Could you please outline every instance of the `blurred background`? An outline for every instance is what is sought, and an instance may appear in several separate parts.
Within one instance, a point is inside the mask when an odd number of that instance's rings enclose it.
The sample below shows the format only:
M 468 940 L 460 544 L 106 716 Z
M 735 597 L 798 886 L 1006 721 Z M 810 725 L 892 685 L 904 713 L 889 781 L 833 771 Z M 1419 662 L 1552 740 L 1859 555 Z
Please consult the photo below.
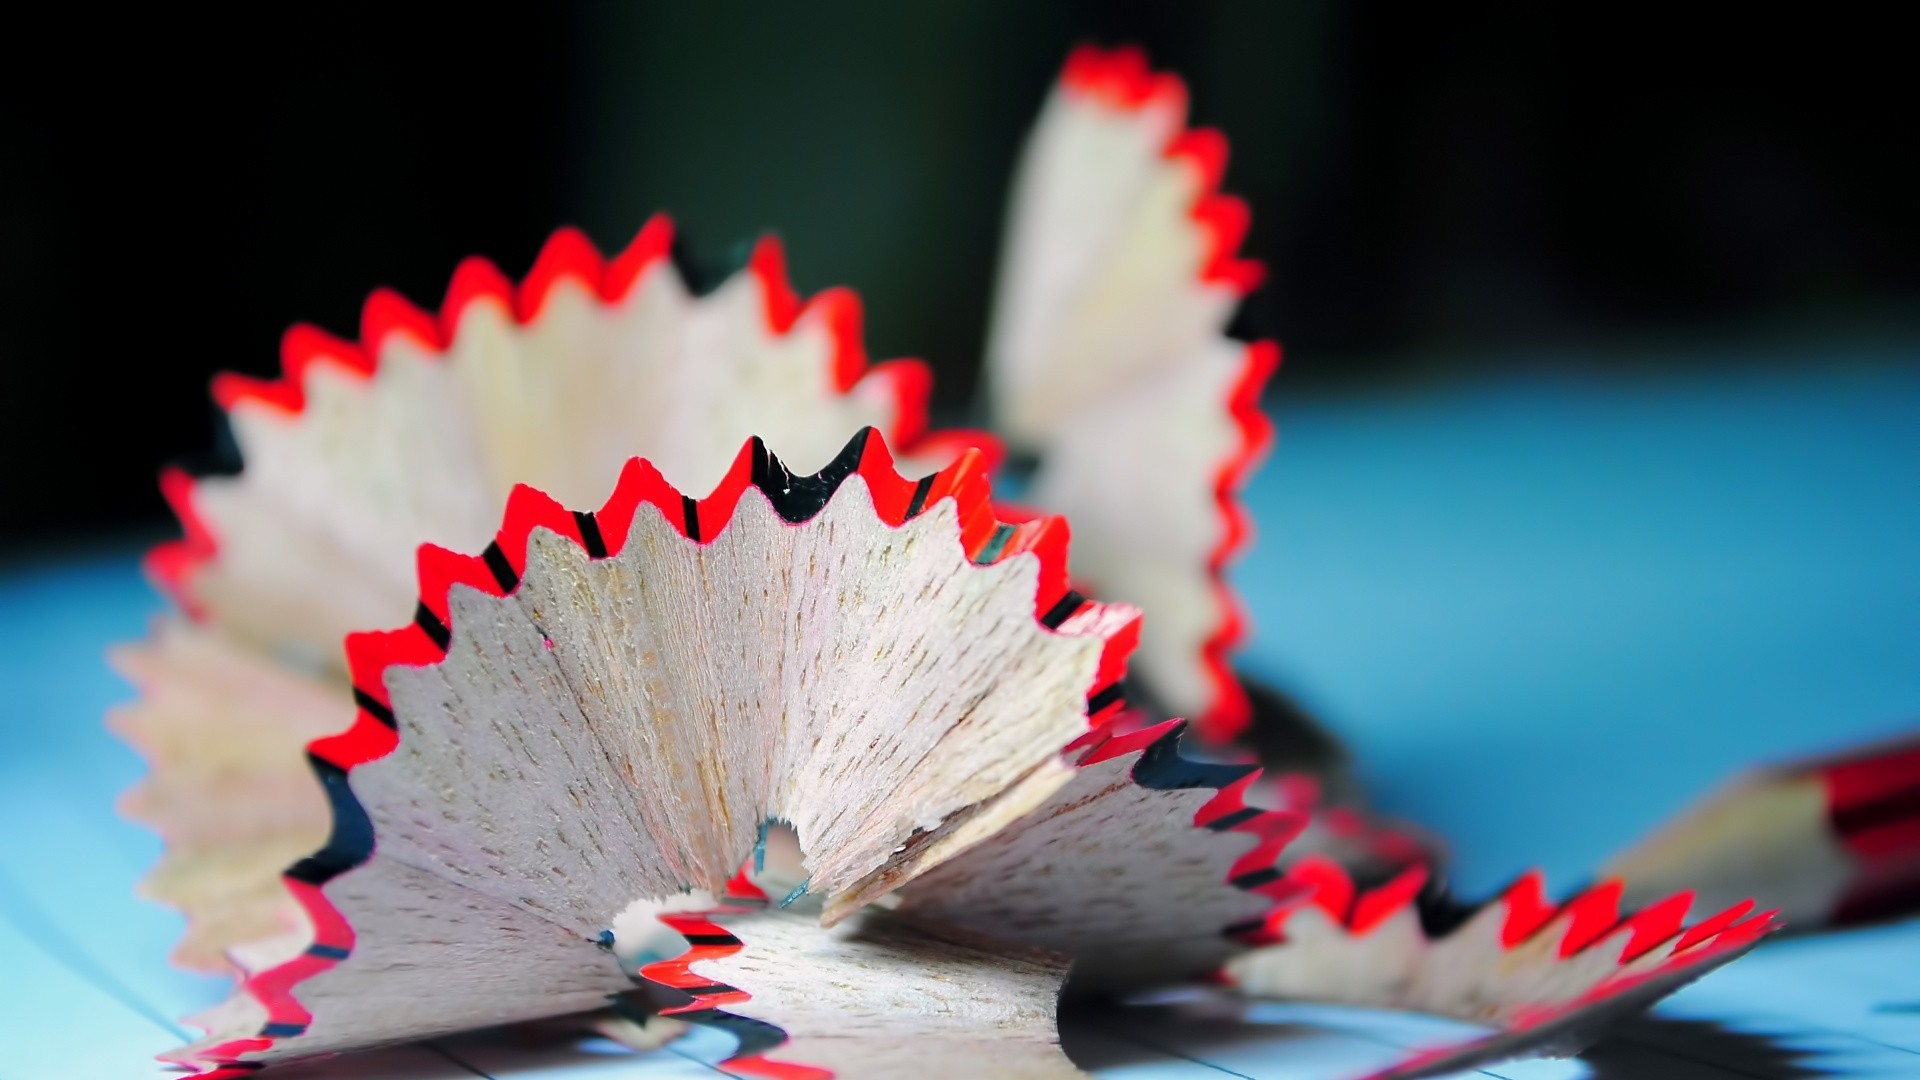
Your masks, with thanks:
M 13 551 L 125 526 L 164 527 L 154 469 L 211 444 L 207 380 L 214 370 L 273 371 L 279 333 L 296 319 L 351 333 L 364 294 L 385 283 L 433 306 L 458 258 L 484 252 L 518 276 L 555 225 L 573 222 L 616 250 L 656 208 L 675 214 L 696 253 L 720 271 L 762 230 L 782 232 L 802 290 L 848 283 L 865 296 L 873 355 L 923 355 L 939 367 L 939 407 L 955 415 L 970 405 L 1009 174 L 1020 142 L 1063 55 L 1075 41 L 1136 41 L 1191 82 L 1196 120 L 1228 131 L 1235 150 L 1227 181 L 1256 211 L 1247 249 L 1273 272 L 1243 316 L 1247 332 L 1279 336 L 1289 352 L 1278 395 L 1417 386 L 1438 372 L 1568 367 L 1706 370 L 1802 362 L 1794 343 L 1878 346 L 1920 341 L 1920 155 L 1913 154 L 1907 38 L 1843 6 L 1810 20 L 1676 16 L 1667 8 L 1534 6 L 1502 11 L 1364 4 L 994 3 L 957 4 L 552 3 L 508 16 L 356 3 L 297 6 L 272 28 L 171 9 L 109 16 L 76 5 L 15 24 L 0 131 L 0 350 L 6 368 L 0 544 Z

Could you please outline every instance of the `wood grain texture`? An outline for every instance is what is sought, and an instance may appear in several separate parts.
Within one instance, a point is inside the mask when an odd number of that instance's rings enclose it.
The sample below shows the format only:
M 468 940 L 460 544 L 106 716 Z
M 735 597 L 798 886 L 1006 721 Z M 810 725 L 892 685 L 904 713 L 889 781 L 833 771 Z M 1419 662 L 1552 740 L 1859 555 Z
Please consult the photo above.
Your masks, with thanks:
M 357 930 L 351 955 L 301 985 L 298 996 L 314 1016 L 306 1032 L 280 1039 L 248 1059 L 273 1062 L 428 1038 L 452 1032 L 597 1009 L 634 984 L 609 951 L 570 928 L 398 860 L 377 855 L 369 863 L 337 878 L 325 888 L 329 899 Z M 211 1036 L 179 1052 L 180 1060 L 195 1061 L 198 1052 L 242 1033 L 260 1032 L 267 1017 L 255 1001 L 243 995 L 194 1021 L 212 1028 Z
M 577 542 L 536 529 L 517 588 L 503 597 L 456 585 L 449 600 L 451 635 L 441 662 L 384 670 L 400 738 L 395 750 L 351 769 L 352 798 L 378 837 L 371 862 L 338 875 L 323 890 L 354 933 L 351 954 L 295 991 L 313 1021 L 245 1060 L 278 1060 L 590 1009 L 630 984 L 615 955 L 645 944 L 620 940 L 639 913 L 670 909 L 690 889 L 721 895 L 770 820 L 792 823 L 813 894 L 825 901 L 876 878 L 896 883 L 929 866 L 927 851 L 957 854 L 979 807 L 1042 799 L 1070 778 L 1059 749 L 1086 731 L 1088 701 L 1110 633 L 1093 615 L 1051 631 L 1033 613 L 1040 565 L 1030 553 L 975 566 L 962 549 L 955 500 L 942 500 L 897 529 L 879 520 L 863 477 L 848 477 L 813 518 L 791 524 L 756 487 L 743 493 L 725 530 L 700 544 L 646 503 L 613 556 L 594 559 Z M 217 1034 L 187 1051 L 188 1060 L 262 1031 L 267 1013 L 240 1001 L 209 1017 Z
M 621 554 L 599 561 L 551 533 L 536 533 L 522 586 L 504 601 L 463 589 L 454 593 L 454 640 L 445 663 L 388 674 L 397 713 L 436 721 L 407 731 L 394 755 L 356 771 L 356 785 L 389 851 L 511 898 L 530 896 L 521 874 L 565 875 L 568 922 L 595 933 L 629 901 L 695 887 L 719 894 L 771 819 L 792 823 L 808 856 L 812 888 L 831 896 L 890 862 L 911 838 L 935 834 L 947 819 L 1055 763 L 1059 749 L 1082 732 L 1101 639 L 1052 633 L 1032 618 L 1036 565 L 1027 557 L 975 568 L 960 550 L 952 504 L 944 501 L 897 531 L 879 523 L 859 479 L 849 480 L 820 515 L 801 525 L 786 524 L 756 492 L 744 496 L 729 527 L 709 544 L 694 544 L 651 508 L 643 508 Z M 576 830 L 554 838 L 555 821 Z
M 1259 920 L 1272 906 L 1270 899 L 1238 890 L 1228 883 L 1234 863 L 1260 843 L 1261 837 L 1240 832 L 1217 832 L 1194 825 L 1197 812 L 1219 794 L 1212 788 L 1158 790 L 1137 784 L 1131 775 L 1142 755 L 1134 753 L 1083 767 L 1040 808 L 913 883 L 903 892 L 904 910 L 1075 957 L 1073 988 L 1080 993 L 1112 993 L 1205 975 L 1245 947 L 1228 938 L 1226 928 Z
M 1008 944 L 983 935 L 870 907 L 828 929 L 808 914 L 776 910 L 716 918 L 746 946 L 728 958 L 696 964 L 694 971 L 747 992 L 751 998 L 727 1011 L 778 1025 L 789 1041 L 765 1052 L 767 1059 L 827 1070 L 841 1080 L 911 1076 L 931 1080 L 965 1080 L 987 1076 L 1017 1080 L 1068 1080 L 1087 1076 L 1060 1049 L 1054 1013 L 1069 961 L 1059 954 Z

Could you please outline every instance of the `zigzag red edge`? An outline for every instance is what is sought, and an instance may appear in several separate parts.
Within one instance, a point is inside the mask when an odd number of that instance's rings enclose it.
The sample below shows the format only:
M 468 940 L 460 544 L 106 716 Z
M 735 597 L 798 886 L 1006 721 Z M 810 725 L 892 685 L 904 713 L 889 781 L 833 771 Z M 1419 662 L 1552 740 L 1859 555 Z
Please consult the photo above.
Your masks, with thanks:
M 1282 360 L 1278 343 L 1263 340 L 1245 345 L 1245 364 L 1226 405 L 1239 436 L 1239 446 L 1218 466 L 1214 481 L 1214 498 L 1220 514 L 1221 534 L 1206 564 L 1214 597 L 1222 619 L 1202 646 L 1202 659 L 1215 690 L 1214 701 L 1195 719 L 1204 734 L 1221 743 L 1238 737 L 1251 722 L 1251 701 L 1231 665 L 1230 655 L 1245 639 L 1247 623 L 1238 593 L 1225 581 L 1225 568 L 1249 546 L 1254 528 L 1239 494 L 1272 445 L 1275 429 L 1258 405 L 1261 394 Z
M 1202 264 L 1201 281 L 1227 286 L 1242 296 L 1258 286 L 1265 276 L 1265 267 L 1258 261 L 1238 258 L 1237 253 L 1250 224 L 1250 213 L 1243 199 L 1219 192 L 1228 157 L 1228 140 L 1216 129 L 1186 127 L 1188 92 L 1184 81 L 1173 73 L 1152 71 L 1144 50 L 1132 45 L 1108 50 L 1086 43 L 1071 51 L 1059 79 L 1062 90 L 1116 112 L 1135 113 L 1152 108 L 1167 109 L 1181 125 L 1161 150 L 1168 160 L 1186 162 L 1198 171 L 1202 188 L 1189 214 L 1209 239 L 1208 253 Z
M 309 758 L 340 775 L 394 750 L 399 736 L 383 673 L 390 666 L 427 666 L 444 660 L 449 639 L 448 598 L 452 585 L 462 584 L 499 598 L 513 593 L 525 571 L 527 548 L 533 529 L 546 528 L 574 542 L 596 559 L 620 553 L 641 505 L 651 506 L 696 544 L 721 534 L 746 490 L 790 489 L 799 485 L 755 438 L 748 440 L 714 493 L 699 501 L 680 494 L 647 460 L 630 459 L 605 505 L 598 512 L 568 511 L 539 490 L 522 485 L 513 489 L 497 539 L 479 556 L 464 556 L 427 544 L 419 552 L 420 605 L 416 622 L 398 630 L 350 634 L 345 645 L 357 711 L 348 730 L 309 743 Z M 991 498 L 988 457 L 976 448 L 916 483 L 899 476 L 883 438 L 869 427 L 817 476 L 833 478 L 822 507 L 848 475 L 859 475 L 868 486 L 876 514 L 895 529 L 945 498 L 955 500 L 962 546 L 975 565 L 992 565 L 1018 554 L 1032 554 L 1041 566 L 1034 602 L 1035 619 L 1056 633 L 1100 634 L 1105 642 L 1088 697 L 1089 733 L 1098 732 L 1127 708 L 1120 682 L 1139 633 L 1139 614 L 1121 606 L 1087 601 L 1066 587 L 1068 529 L 1064 518 L 1047 516 L 1012 524 L 998 519 Z M 308 863 L 325 859 L 327 849 L 290 870 L 282 880 L 313 923 L 314 941 L 299 958 L 247 977 L 239 989 L 259 1003 L 268 1016 L 261 1034 L 197 1051 L 194 1058 L 223 1060 L 201 1079 L 247 1077 L 256 1069 L 238 1059 L 305 1031 L 313 1016 L 293 995 L 293 987 L 346 959 L 355 941 L 353 930 L 324 894 L 323 885 L 294 876 Z M 810 1080 L 811 1074 L 769 1073 L 789 1080 Z
M 1278 865 L 1283 852 L 1309 824 L 1310 815 L 1288 808 L 1273 808 L 1255 804 L 1249 797 L 1262 783 L 1264 772 L 1259 766 L 1245 763 L 1206 761 L 1185 756 L 1180 745 L 1189 722 L 1178 718 L 1132 729 L 1133 713 L 1119 715 L 1066 748 L 1069 754 L 1084 750 L 1074 764 L 1080 768 L 1132 754 L 1139 755 L 1128 776 L 1136 785 L 1153 790 L 1187 790 L 1212 787 L 1216 794 L 1196 810 L 1190 827 L 1219 833 L 1236 832 L 1254 837 L 1258 842 L 1231 865 L 1223 883 L 1279 906 L 1300 897 L 1301 883 L 1289 879 Z M 1223 935 L 1251 946 L 1268 943 L 1266 927 L 1271 915 L 1220 929 Z
M 688 948 L 678 956 L 644 965 L 639 970 L 640 977 L 688 995 L 690 1002 L 661 1010 L 661 1015 L 729 1030 L 740 1040 L 735 1055 L 724 1062 L 732 1072 L 766 1080 L 833 1080 L 832 1071 L 802 1064 L 772 1060 L 765 1055 L 787 1041 L 786 1032 L 776 1026 L 725 1012 L 723 1007 L 750 1000 L 751 994 L 692 972 L 692 965 L 733 955 L 747 946 L 729 929 L 711 920 L 714 916 L 765 908 L 771 899 L 749 879 L 744 867 L 728 885 L 723 906 L 708 911 L 661 914 L 655 918 L 688 941 Z
M 1632 912 L 1620 912 L 1621 881 L 1602 881 L 1557 905 L 1546 898 L 1543 873 L 1532 869 L 1486 903 L 1505 905 L 1499 944 L 1508 951 L 1528 943 L 1564 914 L 1568 920 L 1557 949 L 1557 960 L 1566 960 L 1626 933 L 1617 964 L 1623 967 L 1672 942 L 1673 954 L 1656 967 L 1643 972 L 1607 975 L 1572 1004 L 1528 1009 L 1506 1031 L 1522 1031 L 1626 991 L 1651 979 L 1747 946 L 1782 927 L 1773 910 L 1757 913 L 1751 899 L 1687 926 L 1685 920 L 1695 894 L 1683 891 Z M 1285 876 L 1294 886 L 1294 899 L 1269 915 L 1264 933 L 1273 942 L 1285 941 L 1285 923 L 1296 911 L 1315 906 L 1354 937 L 1363 936 L 1402 911 L 1417 909 L 1430 872 L 1425 864 L 1411 866 L 1375 889 L 1358 890 L 1349 872 L 1336 860 L 1312 854 L 1289 866 Z M 1430 940 L 1444 939 L 1449 931 L 1429 935 Z
M 1440 862 L 1434 839 L 1416 834 L 1406 823 L 1378 815 L 1361 804 L 1329 804 L 1324 801 L 1322 777 L 1309 772 L 1290 772 L 1274 775 L 1268 789 L 1280 807 L 1306 816 L 1311 824 L 1323 828 L 1330 837 L 1357 850 L 1362 858 L 1371 864 L 1403 870 L 1418 864 L 1431 866 Z
M 1185 721 L 1176 719 L 1136 729 L 1126 727 L 1131 715 L 1115 715 L 1065 748 L 1077 768 L 1132 755 L 1139 757 L 1129 775 L 1136 784 L 1158 790 L 1213 786 L 1216 794 L 1196 810 L 1190 826 L 1221 833 L 1238 831 L 1259 841 L 1230 867 L 1226 884 L 1277 903 L 1295 896 L 1296 886 L 1279 878 L 1275 866 L 1282 851 L 1307 824 L 1306 816 L 1289 810 L 1272 810 L 1251 805 L 1247 797 L 1262 777 L 1258 767 L 1195 761 L 1180 754 L 1178 746 Z M 687 1019 L 690 1012 L 713 1012 L 751 998 L 744 990 L 696 974 L 690 969 L 701 962 L 731 956 L 745 946 L 732 932 L 706 917 L 734 909 L 721 908 L 717 912 L 663 915 L 658 918 L 690 941 L 690 948 L 679 956 L 641 968 L 642 976 L 693 996 L 694 1001 L 662 1012 Z M 770 1044 L 752 1056 L 725 1061 L 727 1069 L 770 1080 L 832 1080 L 833 1072 L 815 1067 L 766 1059 Z M 767 897 L 741 875 L 729 884 L 730 898 L 764 903 Z M 1227 936 L 1258 941 L 1255 930 L 1247 927 L 1222 927 Z M 722 1019 L 740 1020 L 721 1011 Z M 748 1021 L 764 1029 L 772 1025 Z
M 1227 139 L 1218 130 L 1186 128 L 1187 86 L 1176 74 L 1153 71 L 1143 50 L 1129 45 L 1109 50 L 1084 44 L 1071 52 L 1059 80 L 1064 90 L 1110 110 L 1126 113 L 1162 108 L 1180 119 L 1181 126 L 1162 149 L 1166 159 L 1186 162 L 1199 171 L 1200 193 L 1189 213 L 1210 240 L 1199 280 L 1227 286 L 1242 298 L 1261 283 L 1265 272 L 1261 262 L 1237 257 L 1251 221 L 1245 201 L 1220 191 L 1229 151 Z M 1243 551 L 1252 534 L 1248 516 L 1237 495 L 1272 442 L 1272 425 L 1258 408 L 1259 396 L 1280 363 L 1280 348 L 1274 341 L 1247 344 L 1245 365 L 1224 405 L 1240 436 L 1239 446 L 1217 466 L 1212 482 L 1221 520 L 1221 534 L 1208 558 L 1207 568 L 1220 621 L 1202 646 L 1201 662 L 1214 689 L 1212 700 L 1193 717 L 1202 734 L 1219 743 L 1241 735 L 1251 719 L 1251 702 L 1229 662 L 1229 654 L 1243 641 L 1247 627 L 1242 603 L 1224 578 L 1224 567 Z
M 362 378 L 373 379 L 387 338 L 402 334 L 432 356 L 446 353 L 470 304 L 494 301 L 522 327 L 537 319 L 555 286 L 566 280 L 582 283 L 605 305 L 619 304 L 654 267 L 671 265 L 674 224 L 665 213 L 653 215 L 623 252 L 608 260 L 581 230 L 566 226 L 552 233 L 518 287 L 486 257 L 472 256 L 457 264 L 438 315 L 428 313 L 391 288 L 374 289 L 363 305 L 359 341 L 350 343 L 310 324 L 296 324 L 283 335 L 280 348 L 282 375 L 264 380 L 225 371 L 214 378 L 211 395 L 224 412 L 248 403 L 297 415 L 306 407 L 304 385 L 309 369 L 323 364 Z M 1000 442 L 988 432 L 970 429 L 928 430 L 928 407 L 933 385 L 931 369 L 920 359 L 895 359 L 871 364 L 864 344 L 863 309 L 857 293 L 845 287 L 828 288 L 802 303 L 788 277 L 784 246 L 772 234 L 759 239 L 745 267 L 761 287 L 767 325 L 774 336 L 785 337 L 802 321 L 821 321 L 833 340 L 831 372 L 835 391 L 846 395 L 870 378 L 889 383 L 897 411 L 890 437 L 905 453 L 979 450 L 996 464 L 1004 454 Z M 193 503 L 196 479 L 184 469 L 170 467 L 161 474 L 162 495 L 182 525 L 184 538 L 156 545 L 143 561 L 148 576 L 191 617 L 203 615 L 188 583 L 195 572 L 218 555 L 218 540 Z

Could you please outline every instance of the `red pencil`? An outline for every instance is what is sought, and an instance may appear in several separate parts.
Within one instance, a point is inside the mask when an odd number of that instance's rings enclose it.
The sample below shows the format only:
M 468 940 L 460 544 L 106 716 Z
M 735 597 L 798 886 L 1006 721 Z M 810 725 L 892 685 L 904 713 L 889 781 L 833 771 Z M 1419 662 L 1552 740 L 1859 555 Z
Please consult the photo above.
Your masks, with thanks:
M 1763 907 L 1778 907 L 1790 930 L 1806 930 L 1884 920 L 1920 911 L 1920 734 L 1817 760 L 1763 769 L 1740 778 L 1694 806 L 1616 858 L 1603 870 L 1603 876 L 1625 879 L 1629 906 L 1685 888 L 1695 889 L 1705 910 L 1752 896 Z

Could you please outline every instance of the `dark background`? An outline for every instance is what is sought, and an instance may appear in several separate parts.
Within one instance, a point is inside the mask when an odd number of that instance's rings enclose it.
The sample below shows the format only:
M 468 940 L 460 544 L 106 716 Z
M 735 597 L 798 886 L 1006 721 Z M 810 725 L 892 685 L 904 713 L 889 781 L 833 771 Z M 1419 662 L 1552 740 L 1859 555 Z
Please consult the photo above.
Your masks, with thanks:
M 996 3 L 934 4 L 556 3 L 522 11 L 335 4 L 290 7 L 270 26 L 231 15 L 123 14 L 89 6 L 12 20 L 0 58 L 6 103 L 0 129 L 0 359 L 5 371 L 0 549 L 161 520 L 154 469 L 213 443 L 205 384 L 213 370 L 273 371 L 279 332 L 296 319 L 351 333 L 365 292 L 383 283 L 435 305 L 458 258 L 484 252 L 517 276 L 555 225 L 575 222 L 613 250 L 657 208 L 672 212 L 699 253 L 721 267 L 758 231 L 781 231 L 801 290 L 848 283 L 864 293 L 873 355 L 924 355 L 939 367 L 941 409 L 958 414 L 971 400 L 1006 183 L 1020 140 L 1071 43 L 1137 41 L 1191 83 L 1196 121 L 1225 128 L 1235 147 L 1227 185 L 1254 205 L 1249 251 L 1272 270 L 1244 322 L 1287 345 L 1283 394 L 1506 364 L 1599 346 L 1611 363 L 1742 364 L 1740 343 L 1913 337 L 1920 324 L 1920 171 L 1915 164 L 1910 37 L 1847 6 L 1823 5 L 1783 22 L 1733 13 L 1676 18 L 1671 8 L 1537 6 L 1495 14 L 1445 5 Z

